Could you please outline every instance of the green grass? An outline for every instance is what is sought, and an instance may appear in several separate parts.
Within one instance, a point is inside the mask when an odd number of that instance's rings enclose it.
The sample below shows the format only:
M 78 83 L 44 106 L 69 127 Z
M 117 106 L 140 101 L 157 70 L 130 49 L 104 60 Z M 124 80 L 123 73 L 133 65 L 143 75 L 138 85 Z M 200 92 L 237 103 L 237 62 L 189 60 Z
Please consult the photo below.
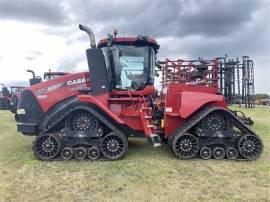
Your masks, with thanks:
M 137 139 L 130 140 L 128 153 L 123 160 L 115 161 L 97 161 L 93 162 L 65 161 L 44 162 L 34 159 L 31 148 L 33 138 L 24 136 L 16 132 L 16 126 L 12 114 L 6 111 L 0 111 L 0 201 L 124 201 L 246 201 L 270 201 L 270 107 L 258 107 L 254 109 L 241 109 L 253 118 L 256 123 L 253 127 L 263 140 L 265 148 L 260 160 L 250 162 L 242 161 L 193 160 L 185 161 L 176 159 L 167 145 L 157 148 L 152 148 L 145 140 Z

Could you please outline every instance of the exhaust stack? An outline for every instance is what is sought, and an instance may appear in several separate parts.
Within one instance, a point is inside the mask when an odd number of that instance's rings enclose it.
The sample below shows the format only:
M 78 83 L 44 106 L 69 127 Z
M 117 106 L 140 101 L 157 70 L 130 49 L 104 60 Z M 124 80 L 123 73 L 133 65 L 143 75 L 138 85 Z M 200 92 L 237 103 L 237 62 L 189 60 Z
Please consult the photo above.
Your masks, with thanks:
M 80 24 L 79 25 L 79 29 L 86 32 L 88 34 L 90 41 L 90 47 L 92 48 L 96 48 L 96 46 L 95 37 L 93 31 L 88 27 L 84 25 Z
M 32 77 L 35 78 L 35 72 L 32 70 L 27 70 L 27 72 L 32 73 Z

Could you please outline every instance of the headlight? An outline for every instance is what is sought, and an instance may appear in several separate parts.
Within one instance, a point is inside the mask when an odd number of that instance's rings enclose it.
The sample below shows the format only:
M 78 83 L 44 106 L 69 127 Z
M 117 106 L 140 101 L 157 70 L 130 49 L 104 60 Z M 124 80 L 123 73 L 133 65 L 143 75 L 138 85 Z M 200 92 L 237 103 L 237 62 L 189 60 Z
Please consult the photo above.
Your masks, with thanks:
M 23 115 L 26 114 L 25 109 L 17 109 L 17 114 Z

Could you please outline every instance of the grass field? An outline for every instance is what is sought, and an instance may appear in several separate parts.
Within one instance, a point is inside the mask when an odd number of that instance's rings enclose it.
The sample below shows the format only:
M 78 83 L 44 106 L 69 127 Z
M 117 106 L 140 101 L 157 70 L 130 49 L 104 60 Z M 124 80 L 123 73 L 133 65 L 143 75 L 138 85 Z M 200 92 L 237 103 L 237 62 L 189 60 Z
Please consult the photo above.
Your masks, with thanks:
M 117 161 L 99 161 L 93 162 L 65 161 L 43 162 L 35 159 L 31 151 L 32 138 L 24 136 L 16 132 L 16 126 L 12 114 L 7 111 L 0 111 L 0 201 L 124 201 L 228 201 L 270 201 L 270 107 L 258 107 L 254 109 L 242 110 L 254 119 L 255 123 L 253 127 L 263 140 L 265 148 L 260 160 L 250 162 L 242 161 L 210 160 L 206 161 L 200 160 L 193 160 L 185 161 L 176 159 L 167 145 L 157 148 L 152 148 L 145 140 L 135 139 L 129 141 L 129 151 L 123 160 Z

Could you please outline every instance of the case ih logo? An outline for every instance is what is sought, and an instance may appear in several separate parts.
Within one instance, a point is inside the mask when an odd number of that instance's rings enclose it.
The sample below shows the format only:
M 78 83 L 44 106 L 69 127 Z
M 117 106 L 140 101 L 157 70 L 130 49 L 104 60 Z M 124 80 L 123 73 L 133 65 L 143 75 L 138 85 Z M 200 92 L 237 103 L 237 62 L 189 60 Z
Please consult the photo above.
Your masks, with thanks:
M 68 86 L 78 84 L 87 83 L 89 80 L 89 78 L 79 78 L 81 79 L 71 80 L 67 81 L 67 84 Z
M 83 77 L 85 78 L 81 78 L 73 80 L 69 80 L 69 81 L 57 84 L 44 88 L 38 90 L 34 93 L 38 96 L 43 95 L 48 93 L 49 92 L 53 91 L 66 86 L 71 86 L 73 85 L 86 83 L 90 81 L 91 80 L 87 77 L 88 78 Z

